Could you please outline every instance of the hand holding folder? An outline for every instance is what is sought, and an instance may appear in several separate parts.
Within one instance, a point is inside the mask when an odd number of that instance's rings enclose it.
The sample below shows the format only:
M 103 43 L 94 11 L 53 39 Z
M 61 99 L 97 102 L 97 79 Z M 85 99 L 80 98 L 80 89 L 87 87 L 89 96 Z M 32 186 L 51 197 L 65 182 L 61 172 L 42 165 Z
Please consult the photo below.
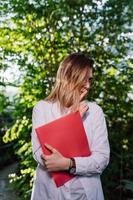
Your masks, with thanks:
M 68 158 L 73 157 L 77 157 L 88 156 L 91 154 L 85 131 L 81 117 L 79 111 L 78 111 L 71 113 L 64 116 L 55 120 L 35 129 L 42 148 L 43 153 L 49 155 L 52 153 L 43 145 L 46 143 L 50 144 L 53 148 L 57 149 L 63 156 Z M 57 187 L 61 186 L 66 182 L 73 178 L 75 176 L 65 171 L 57 171 L 55 172 L 51 172 L 52 178 L 53 178 L 55 182 Z

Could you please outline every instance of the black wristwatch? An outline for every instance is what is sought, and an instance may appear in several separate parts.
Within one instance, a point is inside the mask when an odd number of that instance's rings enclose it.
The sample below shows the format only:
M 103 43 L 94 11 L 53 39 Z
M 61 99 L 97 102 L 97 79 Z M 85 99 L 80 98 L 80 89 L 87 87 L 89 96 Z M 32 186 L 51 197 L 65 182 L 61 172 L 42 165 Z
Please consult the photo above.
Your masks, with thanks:
M 76 172 L 76 164 L 74 158 L 69 158 L 71 159 L 71 163 L 72 163 L 69 168 L 69 173 L 72 174 Z

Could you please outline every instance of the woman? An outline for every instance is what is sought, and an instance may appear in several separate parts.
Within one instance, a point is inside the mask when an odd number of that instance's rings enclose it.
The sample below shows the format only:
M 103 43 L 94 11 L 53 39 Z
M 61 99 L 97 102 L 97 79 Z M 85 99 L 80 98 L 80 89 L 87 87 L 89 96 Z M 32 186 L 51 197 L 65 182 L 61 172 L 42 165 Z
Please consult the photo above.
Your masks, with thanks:
M 60 65 L 57 73 L 55 85 L 52 90 L 49 96 L 45 100 L 41 100 L 34 106 L 32 116 L 32 138 L 33 158 L 37 161 L 38 165 L 36 171 L 32 192 L 31 200 L 103 200 L 104 198 L 100 178 L 101 174 L 108 164 L 109 160 L 109 146 L 107 132 L 106 123 L 102 109 L 94 102 L 89 102 L 83 101 L 83 99 L 87 93 L 93 76 L 93 61 L 84 54 L 82 53 L 74 53 L 66 57 Z M 59 151 L 48 144 L 44 144 L 51 151 L 51 155 L 44 155 L 41 150 L 39 142 L 35 132 L 35 128 L 52 121 L 65 115 L 71 112 L 78 111 L 80 112 L 88 140 L 91 152 L 91 155 L 87 157 L 83 157 L 65 158 Z M 67 182 L 62 186 L 57 188 L 53 180 L 50 175 L 50 171 L 61 171 L 66 169 L 68 173 L 72 173 L 76 176 Z

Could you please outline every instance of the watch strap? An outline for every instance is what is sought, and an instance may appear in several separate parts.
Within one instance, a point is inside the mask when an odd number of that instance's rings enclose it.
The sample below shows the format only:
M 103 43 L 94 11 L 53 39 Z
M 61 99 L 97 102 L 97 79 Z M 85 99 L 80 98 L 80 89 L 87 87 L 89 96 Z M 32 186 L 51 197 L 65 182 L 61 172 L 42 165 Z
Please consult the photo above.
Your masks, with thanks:
M 75 170 L 74 171 L 76 170 L 76 166 L 75 159 L 74 158 L 70 158 L 71 163 L 70 161 L 69 171 L 71 174 L 71 171 Z
M 70 158 L 72 162 L 72 167 L 76 167 L 75 159 L 74 158 Z

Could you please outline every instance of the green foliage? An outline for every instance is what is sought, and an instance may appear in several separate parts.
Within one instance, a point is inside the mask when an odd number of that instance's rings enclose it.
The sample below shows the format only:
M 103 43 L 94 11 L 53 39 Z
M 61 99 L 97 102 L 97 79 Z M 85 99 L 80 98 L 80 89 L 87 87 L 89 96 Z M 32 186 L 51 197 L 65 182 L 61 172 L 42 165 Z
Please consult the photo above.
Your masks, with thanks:
M 11 113 L 11 104 L 9 98 L 5 93 L 5 91 L 3 86 L 2 84 L 2 88 L 0 90 L 0 169 L 4 167 L 6 165 L 12 163 L 12 162 L 14 158 L 13 145 L 12 143 L 8 144 L 6 144 L 4 143 L 2 138 L 4 135 L 7 129 L 12 126 L 13 121 Z M 4 155 L 3 153 L 4 151 Z
M 133 139 L 132 132 L 132 109 L 133 105 L 131 97 L 133 72 L 131 70 L 133 67 L 132 58 L 128 55 L 132 49 L 132 37 L 130 36 L 132 31 L 132 1 L 120 0 L 97 1 L 75 0 L 53 0 L 37 1 L 39 0 L 29 1 L 24 0 L 18 1 L 12 1 L 8 0 L 1 3 L 2 6 L 1 13 L 3 17 L 1 22 L 0 31 L 0 43 L 1 47 L 0 52 L 2 59 L 0 60 L 2 69 L 10 68 L 10 63 L 17 64 L 22 74 L 23 78 L 18 95 L 14 98 L 14 110 L 13 114 L 15 121 L 14 125 L 8 129 L 4 137 L 4 142 L 9 142 L 13 141 L 16 153 L 19 159 L 19 165 L 18 172 L 11 176 L 11 181 L 13 181 L 16 187 L 20 192 L 21 199 L 29 199 L 32 185 L 34 170 L 36 165 L 32 158 L 31 147 L 31 117 L 32 109 L 37 101 L 44 98 L 50 91 L 54 83 L 54 78 L 59 64 L 66 55 L 72 52 L 79 51 L 86 51 L 95 61 L 95 84 L 92 88 L 87 98 L 98 102 L 102 107 L 105 113 L 108 125 L 109 135 L 111 147 L 111 161 L 109 166 L 103 176 L 103 182 L 106 199 L 112 200 L 117 198 L 120 199 L 122 195 L 126 198 L 130 199 L 132 195 L 132 190 L 131 190 L 133 174 L 131 169 L 132 164 L 132 143 Z M 110 190 L 113 194 L 110 197 Z
M 35 169 L 35 163 L 32 158 L 32 151 L 30 137 L 32 123 L 31 125 L 31 117 L 30 120 L 25 117 L 27 116 L 22 116 L 24 117 L 20 120 L 16 120 L 16 122 L 11 128 L 7 130 L 5 135 L 4 135 L 3 139 L 5 143 L 9 142 L 14 141 L 14 148 L 16 151 L 16 155 L 17 155 L 19 159 L 19 163 L 18 170 L 15 175 L 14 173 L 9 175 L 10 181 L 10 182 L 14 184 L 16 190 L 19 191 L 19 195 L 23 197 L 22 199 L 28 199 L 31 193 L 31 190 L 33 182 L 33 177 Z

